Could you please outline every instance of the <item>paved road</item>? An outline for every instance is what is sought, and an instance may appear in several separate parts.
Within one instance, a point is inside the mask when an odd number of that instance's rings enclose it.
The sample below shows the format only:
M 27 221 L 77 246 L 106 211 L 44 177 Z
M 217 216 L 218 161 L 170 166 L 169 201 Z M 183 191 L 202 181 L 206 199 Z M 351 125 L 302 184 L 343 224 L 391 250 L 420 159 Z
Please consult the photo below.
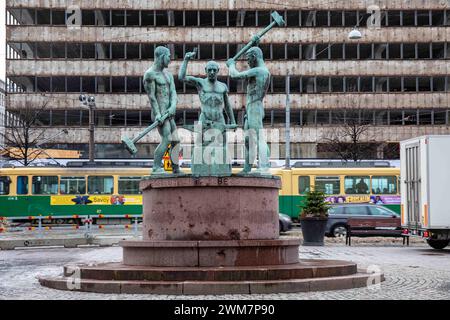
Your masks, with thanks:
M 331 243 L 324 247 L 301 247 L 300 252 L 301 258 L 333 259 L 341 259 L 355 261 L 362 267 L 380 268 L 386 275 L 386 281 L 377 289 L 369 288 L 312 293 L 255 295 L 196 296 L 120 295 L 106 295 L 91 293 L 64 292 L 41 287 L 36 280 L 38 276 L 59 275 L 62 270 L 61 266 L 68 263 L 81 263 L 115 261 L 121 261 L 121 248 L 117 247 L 102 248 L 94 247 L 71 249 L 58 248 L 36 249 L 27 249 L 11 251 L 0 251 L 0 299 L 157 299 L 289 299 L 440 299 L 450 299 L 450 249 L 439 251 L 435 251 L 422 244 L 416 244 L 410 247 L 403 247 L 396 244 L 358 244 L 349 248 L 340 243 Z

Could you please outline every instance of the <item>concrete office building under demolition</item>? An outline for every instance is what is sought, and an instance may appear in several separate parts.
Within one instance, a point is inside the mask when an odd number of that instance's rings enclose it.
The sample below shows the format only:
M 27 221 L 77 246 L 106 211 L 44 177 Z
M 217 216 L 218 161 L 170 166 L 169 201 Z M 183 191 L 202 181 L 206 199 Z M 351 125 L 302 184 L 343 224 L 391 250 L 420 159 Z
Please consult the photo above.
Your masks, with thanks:
M 197 46 L 199 55 L 187 68 L 191 75 L 204 76 L 204 65 L 211 59 L 218 61 L 221 67 L 219 80 L 227 83 L 238 121 L 242 124 L 245 88 L 242 82 L 229 80 L 225 62 L 256 33 L 270 23 L 270 13 L 275 10 L 284 16 L 286 27 L 272 29 L 260 43 L 273 78 L 266 99 L 265 128 L 280 128 L 280 156 L 284 156 L 286 91 L 289 82 L 291 114 L 291 158 L 337 157 L 333 144 L 339 144 L 361 128 L 357 143 L 367 146 L 368 158 L 398 158 L 398 141 L 423 134 L 449 134 L 449 107 L 450 10 L 448 1 L 424 0 L 348 0 L 268 1 L 233 0 L 135 1 L 107 0 L 103 1 L 7 0 L 7 110 L 13 112 L 29 104 L 37 106 L 47 103 L 46 109 L 40 116 L 40 125 L 47 128 L 43 140 L 54 136 L 59 148 L 79 150 L 87 157 L 89 110 L 82 107 L 78 98 L 81 91 L 96 97 L 95 129 L 96 133 L 96 157 L 120 158 L 129 156 L 120 145 L 121 133 L 135 134 L 151 123 L 149 102 L 142 84 L 142 75 L 153 62 L 155 45 L 168 45 L 172 53 L 171 71 L 176 77 L 185 53 Z M 200 105 L 196 89 L 176 80 L 179 103 L 176 120 L 179 125 L 190 124 L 197 119 Z M 152 132 L 139 146 L 139 157 L 151 157 L 159 139 L 157 132 Z M 356 25 L 363 36 L 356 40 L 349 39 L 348 34 Z M 57 134 L 64 128 L 68 128 L 69 134 Z M 244 61 L 238 68 L 246 68 Z

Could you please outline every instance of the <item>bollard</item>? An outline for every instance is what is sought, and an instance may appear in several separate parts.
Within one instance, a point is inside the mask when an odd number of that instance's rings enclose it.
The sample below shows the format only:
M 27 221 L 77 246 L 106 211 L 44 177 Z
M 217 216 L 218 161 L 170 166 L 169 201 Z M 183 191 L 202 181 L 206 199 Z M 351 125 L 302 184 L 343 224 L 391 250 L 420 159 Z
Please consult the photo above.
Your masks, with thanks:
M 85 232 L 85 238 L 89 238 L 90 236 L 90 216 L 86 216 L 88 217 L 82 222 L 84 222 Z
M 138 235 L 138 217 L 135 217 L 134 225 L 134 229 L 135 237 L 139 236 Z
M 42 215 L 39 215 L 38 218 L 38 237 L 42 237 L 43 236 L 42 229 Z

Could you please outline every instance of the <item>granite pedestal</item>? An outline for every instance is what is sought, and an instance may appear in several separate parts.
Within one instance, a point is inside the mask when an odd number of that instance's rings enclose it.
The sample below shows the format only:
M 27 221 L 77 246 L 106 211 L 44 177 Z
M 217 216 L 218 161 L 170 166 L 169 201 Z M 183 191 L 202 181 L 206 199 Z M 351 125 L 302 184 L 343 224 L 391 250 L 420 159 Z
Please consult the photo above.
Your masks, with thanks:
M 358 272 L 356 264 L 343 261 L 299 260 L 300 239 L 279 239 L 278 196 L 281 183 L 279 178 L 270 176 L 248 176 L 214 177 L 165 176 L 148 178 L 140 183 L 143 194 L 143 241 L 124 241 L 120 243 L 123 249 L 123 263 L 91 266 L 66 266 L 63 277 L 39 279 L 42 285 L 57 289 L 109 293 L 193 294 L 271 293 L 345 289 L 366 286 L 370 274 Z M 79 277 L 78 286 L 68 285 L 75 274 Z

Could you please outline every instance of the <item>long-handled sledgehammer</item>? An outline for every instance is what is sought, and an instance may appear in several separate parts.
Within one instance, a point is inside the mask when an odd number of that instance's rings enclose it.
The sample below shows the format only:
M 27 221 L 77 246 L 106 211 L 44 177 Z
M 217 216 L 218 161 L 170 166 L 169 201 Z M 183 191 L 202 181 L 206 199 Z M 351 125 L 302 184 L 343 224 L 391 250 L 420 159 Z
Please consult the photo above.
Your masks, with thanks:
M 161 118 L 160 122 L 156 122 L 151 125 L 144 130 L 137 136 L 135 138 L 131 139 L 126 136 L 122 136 L 121 140 L 124 145 L 129 152 L 134 155 L 138 152 L 137 148 L 136 148 L 135 144 L 139 141 L 151 131 L 157 127 L 171 116 L 167 113 Z
M 257 38 L 261 38 L 274 27 L 277 26 L 281 27 L 285 25 L 285 22 L 283 18 L 278 12 L 274 11 L 271 15 L 271 16 L 273 20 L 266 28 L 259 32 L 256 36 Z M 256 43 L 253 39 L 249 43 L 238 52 L 232 59 L 236 61 L 252 47 L 252 46 L 257 45 L 257 41 Z

